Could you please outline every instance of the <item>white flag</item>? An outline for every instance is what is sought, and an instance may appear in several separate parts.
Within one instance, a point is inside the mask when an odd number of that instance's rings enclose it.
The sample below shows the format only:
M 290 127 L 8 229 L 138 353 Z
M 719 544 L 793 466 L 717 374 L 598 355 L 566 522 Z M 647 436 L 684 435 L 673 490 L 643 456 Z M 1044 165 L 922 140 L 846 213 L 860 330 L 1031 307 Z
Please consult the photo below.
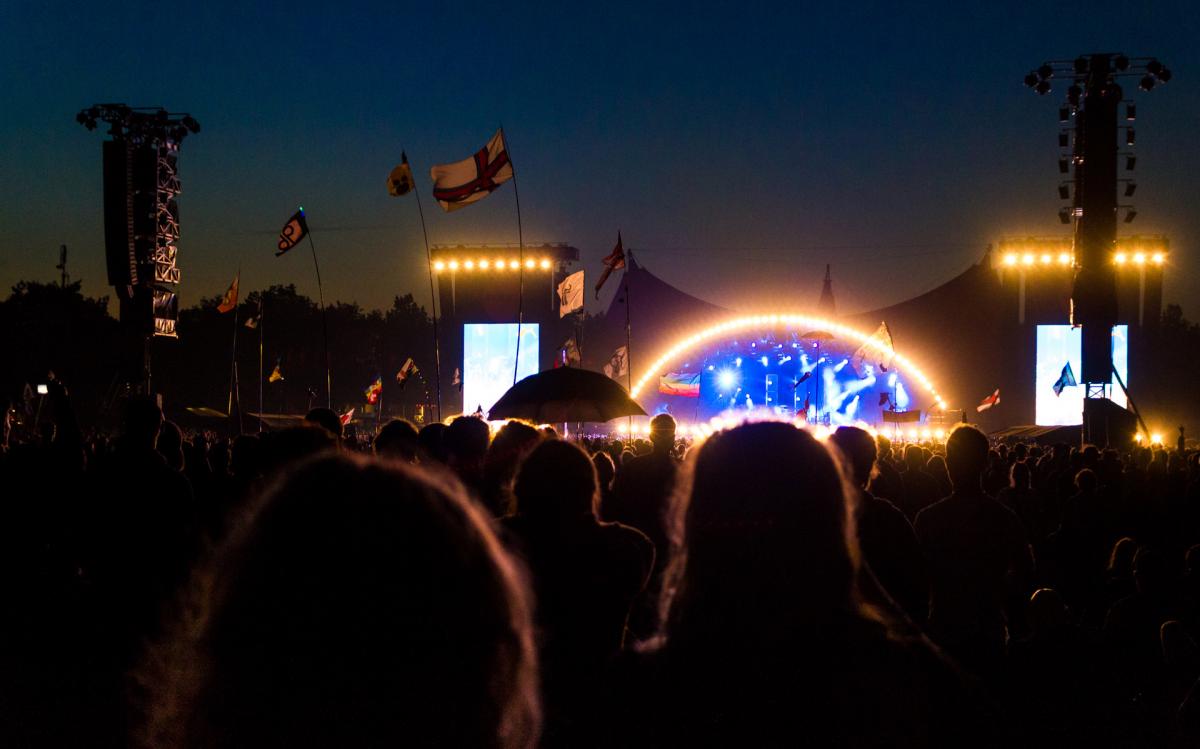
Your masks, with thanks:
M 628 374 L 628 350 L 626 346 L 621 346 L 615 351 L 610 359 L 609 363 L 605 364 L 603 368 L 604 374 L 613 379 L 618 379 Z
M 513 176 L 513 168 L 506 151 L 502 131 L 498 130 L 485 146 L 469 158 L 453 163 L 433 166 L 430 171 L 434 186 L 433 195 L 443 209 L 448 212 L 460 209 L 485 197 Z
M 558 294 L 560 302 L 560 318 L 577 310 L 581 310 L 584 305 L 584 271 L 581 270 L 570 275 L 558 285 Z
M 891 367 L 895 353 L 892 338 L 886 322 L 881 322 L 877 330 L 853 353 L 850 364 L 853 369 L 861 374 L 863 362 L 877 363 L 880 369 L 885 372 Z

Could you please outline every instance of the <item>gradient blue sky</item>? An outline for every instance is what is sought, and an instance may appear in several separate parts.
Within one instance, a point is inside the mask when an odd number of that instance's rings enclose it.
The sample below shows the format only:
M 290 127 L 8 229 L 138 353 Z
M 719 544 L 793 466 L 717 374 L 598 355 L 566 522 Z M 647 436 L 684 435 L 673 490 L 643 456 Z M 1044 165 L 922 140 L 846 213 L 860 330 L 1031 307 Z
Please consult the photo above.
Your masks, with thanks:
M 1197 259 L 1200 96 L 1200 11 L 1194 2 L 830 4 L 629 4 L 408 4 L 292 3 L 263 8 L 244 3 L 61 3 L 11 1 L 0 5 L 0 289 L 24 278 L 52 280 L 59 243 L 71 247 L 71 272 L 90 294 L 104 294 L 100 133 L 74 123 L 76 111 L 100 100 L 159 106 L 196 115 L 204 130 L 184 143 L 181 165 L 183 302 L 222 292 L 240 263 L 245 290 L 288 281 L 316 295 L 308 254 L 273 258 L 274 235 L 299 202 L 305 204 L 322 259 L 327 297 L 379 308 L 410 289 L 424 303 L 429 297 L 415 203 L 387 196 L 384 179 L 405 148 L 428 195 L 428 165 L 469 156 L 503 122 L 520 182 L 526 242 L 566 241 L 582 249 L 592 278 L 619 229 L 647 267 L 687 291 L 739 309 L 815 303 L 825 262 L 832 263 L 841 310 L 860 310 L 904 299 L 950 278 L 981 256 L 987 244 L 1006 234 L 1058 234 L 1056 115 L 1062 89 L 1041 99 L 1020 85 L 1024 73 L 1044 60 L 1103 50 L 1156 55 L 1174 69 L 1174 81 L 1138 99 L 1137 233 L 1166 232 L 1174 243 L 1165 296 L 1200 317 L 1200 263 Z M 432 242 L 516 242 L 512 189 L 507 185 L 483 202 L 450 216 L 425 204 Z

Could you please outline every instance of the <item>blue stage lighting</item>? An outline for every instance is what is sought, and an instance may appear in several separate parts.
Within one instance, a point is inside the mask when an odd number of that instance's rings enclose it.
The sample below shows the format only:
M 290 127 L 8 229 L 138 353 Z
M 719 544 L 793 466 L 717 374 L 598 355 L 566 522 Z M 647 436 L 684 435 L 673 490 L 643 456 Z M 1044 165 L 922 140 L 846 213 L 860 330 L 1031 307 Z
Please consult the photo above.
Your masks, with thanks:
M 840 372 L 848 363 L 850 359 L 846 358 L 839 362 L 834 368 L 834 372 Z
M 718 373 L 717 378 L 718 387 L 722 390 L 728 390 L 734 387 L 738 381 L 738 376 L 733 370 L 725 369 Z
M 895 388 L 897 381 L 897 374 L 893 372 L 889 375 L 888 380 L 888 388 Z
M 735 366 L 740 367 L 741 367 L 742 363 L 742 358 L 738 356 L 735 360 Z
M 769 361 L 767 356 L 762 356 L 760 360 L 761 363 L 764 367 L 768 366 L 768 361 Z

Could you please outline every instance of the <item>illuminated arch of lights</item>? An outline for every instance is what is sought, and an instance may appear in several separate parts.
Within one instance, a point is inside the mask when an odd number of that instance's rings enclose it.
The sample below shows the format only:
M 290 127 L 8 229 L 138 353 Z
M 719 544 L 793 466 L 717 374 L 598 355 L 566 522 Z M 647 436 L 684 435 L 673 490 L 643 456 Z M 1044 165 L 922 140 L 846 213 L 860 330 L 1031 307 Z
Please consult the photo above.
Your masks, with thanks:
M 843 339 L 853 341 L 860 346 L 864 344 L 881 354 L 888 353 L 871 335 L 821 317 L 789 314 L 781 315 L 775 314 L 737 317 L 711 326 L 677 340 L 647 368 L 631 389 L 631 397 L 635 399 L 650 384 L 654 382 L 656 374 L 664 371 L 669 363 L 709 341 L 750 328 L 760 328 L 768 326 L 787 326 L 810 330 L 823 330 Z M 919 366 L 899 352 L 895 352 L 893 360 L 926 389 L 939 409 L 945 410 L 946 403 L 931 380 Z

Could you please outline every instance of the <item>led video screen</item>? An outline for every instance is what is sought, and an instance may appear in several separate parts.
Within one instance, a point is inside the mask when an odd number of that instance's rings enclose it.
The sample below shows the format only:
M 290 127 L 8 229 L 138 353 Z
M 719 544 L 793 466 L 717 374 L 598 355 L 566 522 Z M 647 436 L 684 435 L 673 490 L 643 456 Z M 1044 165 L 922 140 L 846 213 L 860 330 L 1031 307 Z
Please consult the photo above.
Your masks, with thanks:
M 1055 385 L 1063 374 L 1064 367 L 1069 363 L 1074 378 L 1078 383 L 1081 371 L 1081 329 L 1066 325 L 1038 325 L 1036 334 L 1035 423 L 1040 426 L 1081 425 L 1085 385 L 1065 386 L 1056 396 Z M 1118 325 L 1112 329 L 1112 349 L 1114 368 L 1128 386 L 1128 325 Z M 1126 396 L 1114 376 L 1108 395 L 1112 403 L 1126 407 Z
M 514 361 L 516 357 L 518 324 L 464 324 L 463 375 L 463 412 L 470 414 L 481 408 L 485 416 L 493 405 L 513 384 Z M 521 334 L 517 380 L 537 373 L 539 357 L 539 325 L 526 323 L 520 326 Z

